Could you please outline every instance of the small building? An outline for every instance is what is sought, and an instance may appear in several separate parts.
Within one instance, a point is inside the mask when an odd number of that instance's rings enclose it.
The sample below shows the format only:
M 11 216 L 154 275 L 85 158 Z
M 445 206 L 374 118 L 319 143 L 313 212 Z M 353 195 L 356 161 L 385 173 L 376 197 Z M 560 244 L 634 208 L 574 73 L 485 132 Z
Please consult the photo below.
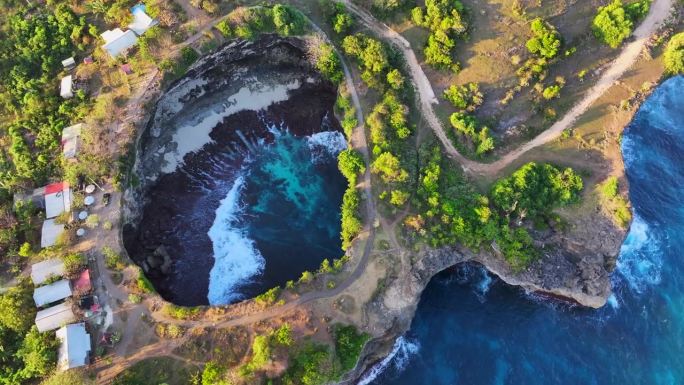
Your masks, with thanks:
M 118 28 L 106 31 L 101 34 L 101 36 L 106 43 L 102 46 L 113 58 L 125 52 L 137 43 L 137 36 L 133 31 L 129 30 L 125 32 Z
M 64 233 L 65 229 L 64 225 L 56 223 L 54 219 L 46 219 L 43 223 L 41 233 L 41 248 L 44 248 L 54 246 L 57 242 L 62 233 Z
M 79 142 L 79 138 L 82 130 L 83 124 L 79 123 L 65 128 L 62 133 L 62 140 L 63 154 L 64 158 L 68 160 L 75 159 L 78 153 Z
M 82 271 L 77 279 L 73 281 L 72 285 L 73 287 L 73 292 L 76 293 L 83 294 L 89 292 L 92 288 L 89 269 L 86 269 Z
M 61 342 L 58 353 L 57 370 L 62 371 L 87 365 L 89 361 L 89 356 L 91 349 L 91 339 L 85 328 L 85 323 L 76 323 L 63 326 L 56 333 L 57 339 Z
M 92 57 L 90 56 L 88 56 L 84 58 L 83 61 L 84 64 L 90 64 L 94 63 L 94 61 Z
M 70 304 L 62 303 L 37 312 L 35 320 L 35 323 L 39 332 L 44 332 L 54 330 L 68 324 L 76 321 L 76 317 L 72 309 Z
M 36 306 L 41 307 L 60 301 L 72 295 L 71 286 L 69 280 L 63 279 L 48 285 L 35 288 L 33 296 Z
M 61 80 L 60 92 L 60 96 L 65 99 L 68 99 L 73 97 L 74 96 L 73 91 L 73 79 L 71 75 L 70 75 L 63 77 Z
M 54 258 L 37 263 L 31 266 L 31 278 L 35 286 L 38 286 L 42 284 L 52 277 L 62 277 L 65 273 L 65 265 L 60 259 Z
M 72 57 L 70 57 L 62 61 L 62 64 L 65 69 L 70 69 L 74 67 L 75 65 L 75 59 Z
M 44 195 L 46 215 L 46 218 L 54 218 L 66 211 L 70 211 L 72 200 L 72 192 L 68 183 L 69 182 L 58 182 L 45 186 Z
M 145 4 L 139 4 L 131 8 L 131 12 L 133 16 L 133 22 L 128 26 L 136 35 L 140 36 L 144 34 L 148 29 L 158 24 L 157 20 L 151 18 L 145 11 Z

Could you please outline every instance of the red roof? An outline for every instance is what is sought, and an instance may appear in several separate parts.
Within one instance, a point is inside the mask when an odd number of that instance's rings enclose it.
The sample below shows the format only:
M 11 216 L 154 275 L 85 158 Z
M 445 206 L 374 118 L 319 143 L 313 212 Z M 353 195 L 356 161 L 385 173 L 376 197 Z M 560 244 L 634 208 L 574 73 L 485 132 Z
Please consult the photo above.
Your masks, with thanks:
M 132 74 L 133 72 L 131 67 L 130 64 L 126 63 L 127 64 L 122 64 L 121 67 L 122 71 L 127 74 Z
M 59 183 L 54 183 L 46 186 L 45 189 L 45 195 L 47 195 L 59 192 L 69 188 L 69 186 L 68 182 L 57 182 Z
M 73 284 L 75 292 L 76 291 L 88 291 L 91 289 L 91 285 L 89 269 L 84 269 L 86 270 L 82 271 L 78 279 L 75 280 Z

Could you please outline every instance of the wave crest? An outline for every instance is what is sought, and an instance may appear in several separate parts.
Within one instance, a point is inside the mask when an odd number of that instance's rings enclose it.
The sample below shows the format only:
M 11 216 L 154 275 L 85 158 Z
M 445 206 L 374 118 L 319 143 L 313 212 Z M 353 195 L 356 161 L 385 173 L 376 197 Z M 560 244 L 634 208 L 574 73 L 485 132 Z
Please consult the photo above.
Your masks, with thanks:
M 650 286 L 657 285 L 661 280 L 662 262 L 662 246 L 660 240 L 655 237 L 648 224 L 642 219 L 639 216 L 635 215 L 628 234 L 621 248 L 619 257 L 617 261 L 617 270 L 627 282 L 631 289 L 640 294 L 642 293 Z
M 215 262 L 210 272 L 208 298 L 210 305 L 218 305 L 230 303 L 241 298 L 242 294 L 236 291 L 238 287 L 245 284 L 253 277 L 263 272 L 265 265 L 265 260 L 256 247 L 255 243 L 247 237 L 246 230 L 240 227 L 238 216 L 242 211 L 239 198 L 244 182 L 243 177 L 238 177 L 226 197 L 222 200 L 216 211 L 216 217 L 208 233 L 212 243 Z
M 401 335 L 396 341 L 391 352 L 383 360 L 372 367 L 360 380 L 357 385 L 367 385 L 372 383 L 376 378 L 390 367 L 394 367 L 397 373 L 399 373 L 404 370 L 411 357 L 419 352 L 420 346 L 417 341 L 408 339 Z

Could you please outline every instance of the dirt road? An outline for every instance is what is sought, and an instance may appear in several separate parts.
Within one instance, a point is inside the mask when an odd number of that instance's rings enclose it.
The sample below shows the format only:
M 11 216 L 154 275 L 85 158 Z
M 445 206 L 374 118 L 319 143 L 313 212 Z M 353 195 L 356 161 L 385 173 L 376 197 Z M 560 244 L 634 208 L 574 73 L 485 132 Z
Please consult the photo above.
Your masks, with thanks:
M 526 152 L 536 147 L 541 146 L 559 137 L 564 130 L 570 128 L 576 120 L 580 116 L 620 78 L 637 60 L 650 36 L 657 31 L 662 24 L 670 15 L 674 0 L 656 0 L 652 3 L 649 14 L 634 32 L 632 37 L 633 41 L 624 46 L 619 56 L 615 59 L 601 76 L 596 83 L 574 107 L 548 129 L 520 147 L 508 153 L 498 160 L 492 163 L 481 163 L 467 159 L 457 151 L 447 136 L 431 105 L 437 102 L 432 88 L 408 42 L 400 35 L 349 0 L 342 0 L 349 10 L 357 16 L 363 24 L 381 37 L 389 41 L 403 52 L 418 96 L 422 115 L 443 145 L 448 155 L 460 163 L 466 172 L 483 175 L 494 175 Z

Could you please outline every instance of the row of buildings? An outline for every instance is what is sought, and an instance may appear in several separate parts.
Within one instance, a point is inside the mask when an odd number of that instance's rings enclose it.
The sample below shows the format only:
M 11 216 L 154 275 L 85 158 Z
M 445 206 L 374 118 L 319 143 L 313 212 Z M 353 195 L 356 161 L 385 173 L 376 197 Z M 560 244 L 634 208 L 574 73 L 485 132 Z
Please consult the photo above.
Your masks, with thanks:
M 36 305 L 40 310 L 36 314 L 35 323 L 39 332 L 45 332 L 56 330 L 56 336 L 60 343 L 57 365 L 58 370 L 66 370 L 87 365 L 89 362 L 92 343 L 90 335 L 87 331 L 85 322 L 79 322 L 72 305 L 67 300 L 73 296 L 81 297 L 87 295 L 92 289 L 89 269 L 83 270 L 76 279 L 70 280 L 65 278 L 66 271 L 64 263 L 58 259 L 50 259 L 33 265 L 31 271 L 31 278 L 35 287 L 33 298 Z

